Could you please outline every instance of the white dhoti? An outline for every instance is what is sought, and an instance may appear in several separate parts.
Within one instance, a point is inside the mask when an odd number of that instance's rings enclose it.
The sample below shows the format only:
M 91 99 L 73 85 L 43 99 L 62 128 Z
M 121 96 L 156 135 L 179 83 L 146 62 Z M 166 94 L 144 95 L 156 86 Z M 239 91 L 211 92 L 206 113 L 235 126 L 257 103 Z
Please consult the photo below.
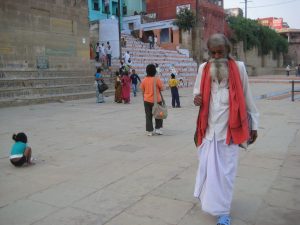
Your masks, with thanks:
M 199 166 L 197 172 L 194 196 L 200 199 L 202 210 L 214 216 L 230 214 L 230 210 L 233 193 L 233 187 L 237 169 L 238 161 L 238 156 L 239 146 L 234 144 L 228 145 L 227 146 L 224 140 L 220 141 L 216 141 L 215 136 L 212 141 L 203 139 L 203 143 L 199 146 L 198 151 Z

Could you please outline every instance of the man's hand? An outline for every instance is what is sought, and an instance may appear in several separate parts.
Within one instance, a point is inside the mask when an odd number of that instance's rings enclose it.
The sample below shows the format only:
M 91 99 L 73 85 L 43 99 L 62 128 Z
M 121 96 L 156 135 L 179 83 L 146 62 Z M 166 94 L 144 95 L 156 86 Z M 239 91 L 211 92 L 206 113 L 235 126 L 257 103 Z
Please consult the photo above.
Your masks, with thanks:
M 256 140 L 258 135 L 257 134 L 257 130 L 251 130 L 250 135 L 250 139 L 249 144 L 251 144 L 255 142 Z
M 195 106 L 201 106 L 202 102 L 202 96 L 200 95 L 198 95 L 194 97 L 194 102 Z

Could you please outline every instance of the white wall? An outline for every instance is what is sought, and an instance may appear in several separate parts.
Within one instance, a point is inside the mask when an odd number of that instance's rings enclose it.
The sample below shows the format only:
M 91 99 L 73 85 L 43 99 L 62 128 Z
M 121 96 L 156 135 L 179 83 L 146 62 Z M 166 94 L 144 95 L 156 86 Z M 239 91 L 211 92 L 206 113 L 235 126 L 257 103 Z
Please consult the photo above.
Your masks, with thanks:
M 130 34 L 129 25 L 129 23 L 133 23 L 134 25 L 134 30 L 139 30 L 141 27 L 141 16 L 139 15 L 135 15 L 137 16 L 131 16 L 123 17 L 122 25 L 123 31 L 121 32 L 125 31 L 123 32 L 128 33 Z
M 116 19 L 105 19 L 100 21 L 99 22 L 99 40 L 100 46 L 103 42 L 105 45 L 107 41 L 109 41 L 112 48 L 112 58 L 119 58 L 119 41 L 118 24 L 118 20 Z

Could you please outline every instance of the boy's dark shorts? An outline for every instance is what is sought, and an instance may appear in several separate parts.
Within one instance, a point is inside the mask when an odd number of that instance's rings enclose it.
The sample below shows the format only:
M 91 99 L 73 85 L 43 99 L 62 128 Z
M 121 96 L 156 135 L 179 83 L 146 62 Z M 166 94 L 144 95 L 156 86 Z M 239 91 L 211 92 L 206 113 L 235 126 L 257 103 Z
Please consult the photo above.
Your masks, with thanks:
M 21 167 L 27 160 L 24 154 L 18 161 L 13 161 L 12 159 L 10 160 L 13 165 L 17 167 Z

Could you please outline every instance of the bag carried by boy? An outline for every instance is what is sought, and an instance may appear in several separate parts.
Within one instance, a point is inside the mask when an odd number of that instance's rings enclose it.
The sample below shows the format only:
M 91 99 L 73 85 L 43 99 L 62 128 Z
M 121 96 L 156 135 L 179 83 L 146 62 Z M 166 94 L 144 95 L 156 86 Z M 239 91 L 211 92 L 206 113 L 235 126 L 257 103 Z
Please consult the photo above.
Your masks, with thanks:
M 98 87 L 99 93 L 102 93 L 108 89 L 108 86 L 102 79 L 100 84 L 100 82 L 98 82 Z
M 165 103 L 164 99 L 161 93 L 160 91 L 160 93 L 162 101 L 161 104 L 158 104 L 157 101 L 156 84 L 156 78 L 154 78 L 154 105 L 152 109 L 152 113 L 155 119 L 166 119 L 168 115 L 167 106 Z

